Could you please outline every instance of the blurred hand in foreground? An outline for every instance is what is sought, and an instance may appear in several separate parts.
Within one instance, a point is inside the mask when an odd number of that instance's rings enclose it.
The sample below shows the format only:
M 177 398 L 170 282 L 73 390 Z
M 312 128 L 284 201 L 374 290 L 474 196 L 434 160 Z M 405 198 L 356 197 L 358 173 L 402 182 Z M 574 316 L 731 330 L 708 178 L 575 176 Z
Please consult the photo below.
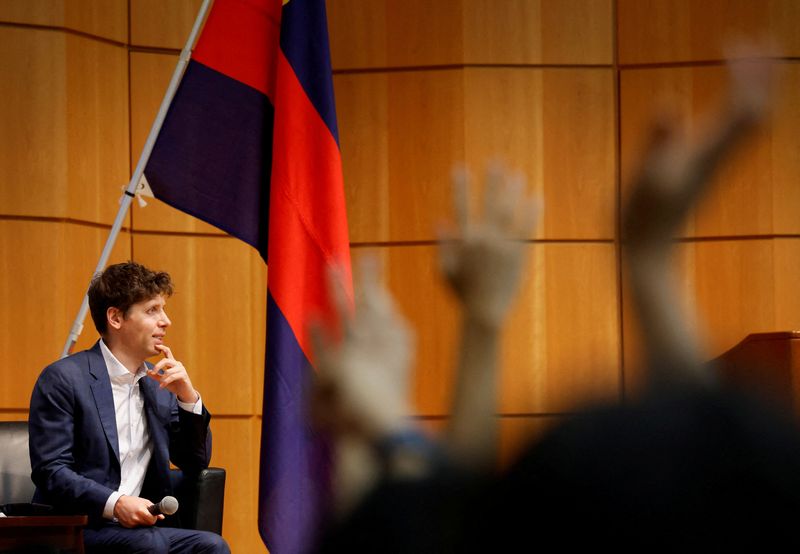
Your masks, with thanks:
M 403 425 L 403 421 L 409 414 L 408 400 L 409 374 L 414 352 L 414 337 L 408 326 L 396 309 L 390 294 L 380 283 L 376 262 L 373 258 L 362 258 L 356 292 L 354 313 L 349 307 L 341 280 L 341 273 L 333 268 L 329 274 L 329 289 L 343 332 L 339 340 L 319 325 L 312 326 L 311 333 L 313 350 L 316 361 L 317 373 L 312 402 L 312 416 L 317 425 L 337 433 L 362 435 L 369 439 L 375 439 Z
M 539 210 L 539 200 L 525 197 L 524 182 L 520 176 L 509 177 L 500 165 L 494 164 L 486 172 L 483 206 L 480 214 L 471 214 L 469 203 L 470 179 L 465 169 L 457 169 L 453 174 L 455 209 L 457 229 L 440 233 L 440 262 L 443 275 L 462 304 L 466 316 L 485 326 L 495 328 L 502 324 L 517 289 L 528 245 L 524 242 L 534 230 Z

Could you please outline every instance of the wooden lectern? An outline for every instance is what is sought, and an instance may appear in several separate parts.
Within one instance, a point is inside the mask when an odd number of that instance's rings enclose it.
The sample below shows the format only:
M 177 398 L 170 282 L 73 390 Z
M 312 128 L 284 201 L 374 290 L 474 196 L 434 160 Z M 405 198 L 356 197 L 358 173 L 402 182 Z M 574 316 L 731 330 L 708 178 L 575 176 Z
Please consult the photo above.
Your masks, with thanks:
M 785 331 L 781 332 L 761 333 L 750 334 L 738 344 L 712 361 L 721 376 L 722 380 L 755 395 L 776 408 L 789 411 L 800 417 L 800 331 Z

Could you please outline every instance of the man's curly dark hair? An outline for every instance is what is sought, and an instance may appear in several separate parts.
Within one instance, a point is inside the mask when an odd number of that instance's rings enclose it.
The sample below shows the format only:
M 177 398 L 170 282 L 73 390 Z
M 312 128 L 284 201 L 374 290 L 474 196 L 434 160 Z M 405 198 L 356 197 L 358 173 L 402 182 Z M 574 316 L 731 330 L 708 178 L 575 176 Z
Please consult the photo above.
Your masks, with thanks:
M 165 272 L 157 272 L 133 261 L 108 266 L 104 271 L 95 275 L 89 287 L 88 294 L 90 311 L 96 329 L 101 335 L 105 335 L 107 328 L 107 309 L 113 306 L 126 314 L 132 305 L 159 295 L 170 297 L 174 291 L 170 275 Z

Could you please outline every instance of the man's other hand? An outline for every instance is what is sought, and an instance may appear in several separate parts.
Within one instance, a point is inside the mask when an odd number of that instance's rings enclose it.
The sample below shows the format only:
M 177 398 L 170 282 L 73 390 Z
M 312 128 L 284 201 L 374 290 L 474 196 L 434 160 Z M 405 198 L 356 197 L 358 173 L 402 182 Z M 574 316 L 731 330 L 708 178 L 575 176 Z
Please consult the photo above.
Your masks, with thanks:
M 159 519 L 164 519 L 163 515 L 153 515 L 148 511 L 148 507 L 154 503 L 145 498 L 123 495 L 117 501 L 114 507 L 113 514 L 116 519 L 123 527 L 130 528 L 141 526 L 153 526 Z

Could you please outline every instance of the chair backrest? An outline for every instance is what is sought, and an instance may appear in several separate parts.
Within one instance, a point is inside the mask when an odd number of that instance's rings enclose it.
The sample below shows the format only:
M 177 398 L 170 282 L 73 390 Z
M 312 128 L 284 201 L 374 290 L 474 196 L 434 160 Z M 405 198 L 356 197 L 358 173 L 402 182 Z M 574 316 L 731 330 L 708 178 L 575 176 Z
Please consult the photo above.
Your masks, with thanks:
M 27 503 L 31 501 L 35 487 L 31 479 L 31 471 L 28 440 L 28 424 L 25 420 L 21 422 L 0 422 L 0 504 L 21 503 Z

